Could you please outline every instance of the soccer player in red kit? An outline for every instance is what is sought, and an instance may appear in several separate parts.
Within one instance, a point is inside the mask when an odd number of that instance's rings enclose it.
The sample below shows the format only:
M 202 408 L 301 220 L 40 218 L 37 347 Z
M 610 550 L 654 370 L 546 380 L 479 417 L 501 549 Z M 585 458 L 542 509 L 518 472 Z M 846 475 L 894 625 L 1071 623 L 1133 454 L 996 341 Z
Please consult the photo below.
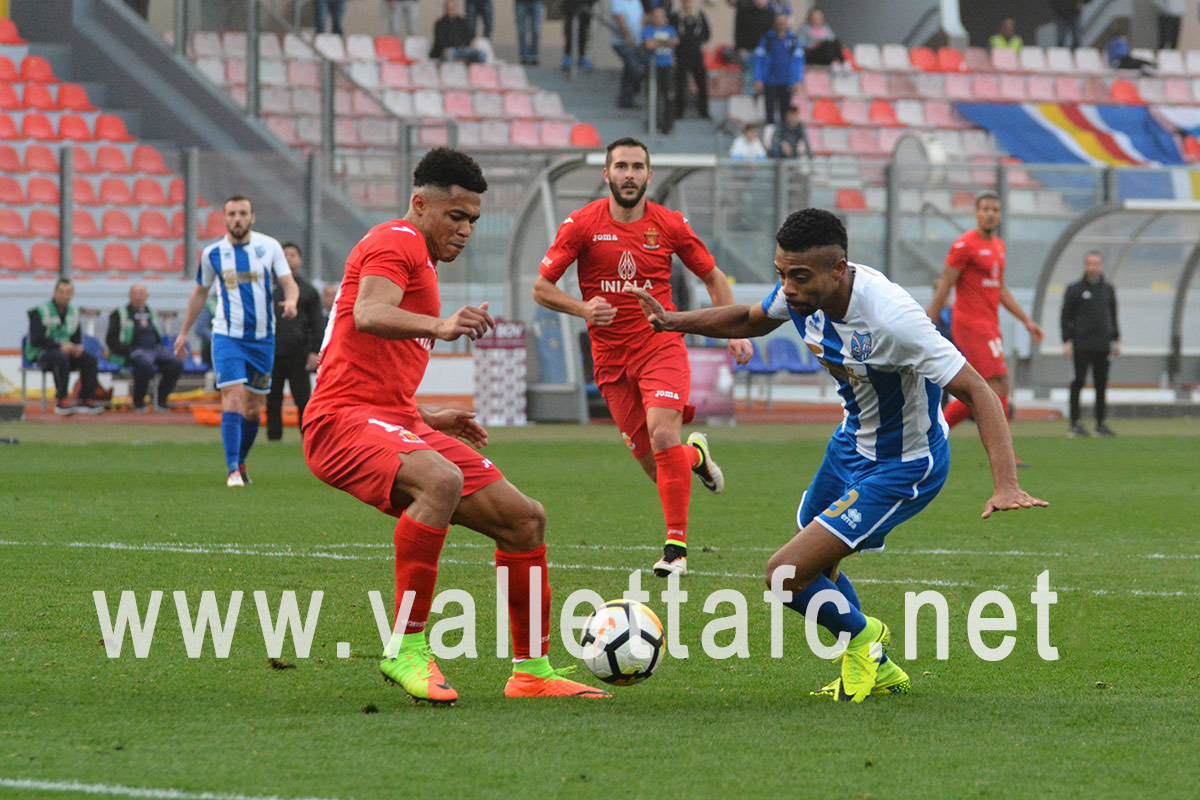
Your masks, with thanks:
M 629 449 L 657 486 L 667 528 L 663 557 L 653 567 L 655 575 L 687 574 L 686 537 L 692 471 L 714 493 L 722 492 L 725 480 L 709 449 L 706 435 L 696 432 L 681 442 L 682 425 L 695 410 L 689 405 L 690 366 L 682 334 L 653 332 L 631 290 L 637 287 L 650 293 L 666 308 L 673 310 L 670 286 L 673 253 L 703 282 L 715 307 L 734 303 L 727 279 L 682 215 L 644 198 L 652 174 L 647 146 L 633 138 L 622 138 L 608 145 L 604 178 L 612 194 L 571 213 L 558 230 L 555 240 L 543 259 L 533 290 L 534 300 L 547 308 L 581 317 L 588 322 L 597 384 Z M 577 262 L 582 301 L 569 295 L 555 284 L 573 262 Z M 749 360 L 752 350 L 747 339 L 730 340 L 729 349 L 740 364 Z
M 977 228 L 965 233 L 951 246 L 943 272 L 927 310 L 929 317 L 936 323 L 942 310 L 946 306 L 951 288 L 955 290 L 952 318 L 952 334 L 955 344 L 971 366 L 975 368 L 997 394 L 1007 415 L 1009 411 L 1010 386 L 999 325 L 998 309 L 1001 305 L 1020 320 L 1030 334 L 1035 344 L 1043 340 L 1043 331 L 1022 309 L 1004 283 L 1005 249 L 1003 240 L 995 233 L 1001 218 L 1000 200 L 996 194 L 984 193 L 976 197 L 975 212 Z M 970 411 L 961 401 L 952 400 L 943 411 L 950 428 L 970 417 Z
M 485 304 L 464 307 L 442 318 L 436 264 L 453 261 L 462 252 L 478 218 L 486 181 L 477 163 L 461 152 L 439 147 L 421 159 L 414 173 L 414 189 L 406 217 L 374 226 L 352 250 L 326 330 L 316 387 L 304 416 L 305 459 L 317 478 L 399 519 L 395 530 L 396 620 L 380 671 L 415 699 L 448 705 L 458 698 L 435 663 L 425 635 L 443 542 L 451 522 L 482 533 L 496 541 L 496 566 L 507 568 L 508 600 L 515 659 L 505 692 L 508 697 L 582 696 L 607 698 L 609 693 L 569 680 L 547 663 L 550 616 L 543 506 L 517 490 L 490 461 L 467 445 L 485 446 L 488 434 L 469 411 L 425 409 L 413 400 L 436 340 L 477 339 L 495 326 Z M 540 610 L 540 630 L 532 630 L 530 611 L 535 604 Z

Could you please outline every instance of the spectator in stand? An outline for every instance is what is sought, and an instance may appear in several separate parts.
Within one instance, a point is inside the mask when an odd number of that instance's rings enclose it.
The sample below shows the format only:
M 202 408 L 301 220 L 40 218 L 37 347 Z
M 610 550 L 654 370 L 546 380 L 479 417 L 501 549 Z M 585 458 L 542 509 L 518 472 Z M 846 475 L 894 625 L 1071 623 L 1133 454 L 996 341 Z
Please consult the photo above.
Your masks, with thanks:
M 493 31 L 493 0 L 466 0 L 466 18 L 472 39 L 478 34 L 478 22 L 482 19 L 483 27 L 482 37 L 491 40 Z
M 544 4 L 542 0 L 515 0 L 516 21 L 521 64 L 535 66 L 539 65 L 540 33 Z
M 1157 49 L 1176 49 L 1180 32 L 1181 20 L 1186 8 L 1186 0 L 1155 0 L 1155 4 L 1159 10 L 1158 19 L 1158 38 Z
M 576 58 L 576 64 L 585 71 L 591 71 L 594 67 L 586 55 L 589 31 L 594 7 L 596 0 L 563 0 L 561 8 L 564 30 L 564 55 L 562 65 L 563 70 L 570 70 L 572 58 Z
M 383 0 L 388 24 L 389 35 L 399 37 L 418 35 L 418 21 L 419 13 L 418 0 Z
M 645 52 L 641 46 L 644 10 L 640 0 L 610 0 L 613 33 L 612 46 L 622 63 L 617 108 L 633 109 L 638 107 L 635 101 L 635 96 L 639 89 L 646 69 Z
M 55 285 L 51 299 L 28 310 L 29 332 L 25 346 L 24 358 L 43 370 L 53 372 L 57 401 L 54 413 L 64 415 L 79 413 L 98 414 L 105 410 L 95 402 L 98 383 L 98 363 L 96 357 L 83 348 L 79 309 L 71 304 L 74 294 L 74 285 L 70 280 L 60 278 Z M 80 370 L 80 404 L 73 404 L 70 399 L 69 375 L 71 370 Z
M 673 73 L 675 60 L 674 51 L 679 39 L 675 28 L 668 23 L 665 6 L 660 5 L 653 8 L 650 14 L 649 22 L 643 29 L 642 42 L 649 60 L 653 65 L 653 75 L 657 96 L 658 127 L 661 133 L 669 134 L 673 128 L 674 116 L 674 102 L 672 98 Z
M 1016 34 L 1015 21 L 1011 18 L 1004 18 L 997 33 L 992 35 L 989 40 L 989 46 L 992 50 L 1005 49 L 1010 49 L 1018 53 L 1023 46 L 1023 38 Z
M 764 161 L 767 157 L 767 152 L 758 134 L 758 126 L 754 123 L 747 123 L 743 129 L 742 136 L 736 138 L 731 145 L 729 156 L 737 161 Z
M 679 42 L 676 48 L 676 65 L 674 90 L 675 100 L 675 118 L 681 118 L 686 111 L 688 92 L 688 77 L 692 76 L 697 88 L 697 109 L 701 118 L 709 119 L 707 80 L 707 75 L 702 48 L 711 36 L 708 20 L 703 11 L 698 9 L 695 0 L 682 0 L 681 11 L 672 15 L 671 22 L 678 34 Z
M 1089 0 L 1048 0 L 1053 15 L 1056 31 L 1056 42 L 1059 47 L 1068 46 L 1075 48 L 1082 46 L 1082 26 L 1081 22 L 1082 8 Z M 1067 45 L 1068 38 L 1072 44 Z
M 748 95 L 753 93 L 753 81 L 755 52 L 761 39 L 773 26 L 776 13 L 768 0 L 727 0 L 730 4 L 735 6 L 734 45 L 737 55 L 742 65 L 743 81 L 743 93 Z
M 1064 292 L 1061 313 L 1061 329 L 1065 355 L 1074 361 L 1074 378 L 1070 388 L 1070 425 L 1068 437 L 1083 438 L 1090 435 L 1081 423 L 1080 396 L 1090 365 L 1095 388 L 1095 407 L 1096 435 L 1113 436 L 1113 432 L 1106 424 L 1106 390 L 1111 357 L 1120 354 L 1116 293 L 1112 284 L 1104 279 L 1102 255 L 1097 251 L 1089 251 L 1085 256 L 1085 275 Z
M 816 66 L 843 65 L 842 45 L 833 30 L 825 21 L 823 11 L 815 7 L 809 10 L 805 23 L 800 26 L 797 35 L 804 50 L 807 64 Z
M 1147 74 L 1153 74 L 1155 67 L 1153 63 L 1140 58 L 1136 58 L 1131 55 L 1131 46 L 1123 31 L 1114 37 L 1105 48 L 1106 58 L 1111 67 L 1119 69 L 1135 69 Z
M 343 36 L 343 19 L 346 0 L 316 0 L 316 6 L 315 11 L 316 15 L 315 28 L 317 34 L 325 31 L 325 23 L 327 16 L 330 20 L 332 33 Z
M 768 124 L 773 124 L 791 102 L 791 97 L 802 81 L 805 65 L 804 51 L 797 36 L 790 28 L 791 17 L 780 12 L 775 17 L 774 27 L 763 36 L 755 52 L 754 85 L 755 94 L 763 94 L 765 98 L 765 119 Z
M 795 105 L 788 105 L 783 121 L 776 126 L 771 145 L 770 155 L 775 158 L 798 158 L 802 144 L 809 159 L 813 158 L 813 152 L 807 134 L 805 125 L 801 118 L 800 109 Z
M 133 373 L 132 400 L 134 412 L 148 412 L 145 401 L 151 379 L 157 371 L 161 377 L 154 406 L 160 411 L 169 411 L 168 400 L 176 385 L 183 370 L 184 363 L 163 346 L 161 332 L 154 313 L 147 304 L 148 290 L 143 283 L 135 283 L 130 287 L 128 304 L 114 310 L 110 315 L 105 339 L 109 350 L 109 360 L 120 366 L 128 366 Z
M 484 54 L 471 46 L 473 36 L 467 20 L 460 12 L 458 0 L 445 0 L 444 15 L 435 22 L 433 44 L 430 51 L 434 57 L 444 61 L 456 60 L 471 63 L 479 63 L 485 60 Z

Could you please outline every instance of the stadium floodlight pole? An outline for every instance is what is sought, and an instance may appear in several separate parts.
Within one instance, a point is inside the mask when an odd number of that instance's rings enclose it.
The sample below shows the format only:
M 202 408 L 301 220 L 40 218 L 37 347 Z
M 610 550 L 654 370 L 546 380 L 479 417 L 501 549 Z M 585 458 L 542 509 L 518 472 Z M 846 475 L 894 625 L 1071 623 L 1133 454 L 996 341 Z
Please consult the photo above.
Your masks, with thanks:
M 180 280 L 186 280 L 189 276 L 189 263 L 195 260 L 198 248 L 197 225 L 199 194 L 199 152 L 197 148 L 191 147 L 185 150 L 183 154 L 184 200 L 184 262 L 180 271 Z
M 308 274 L 313 278 L 322 278 L 322 255 L 320 246 L 321 238 L 321 214 L 324 186 L 320 151 L 310 151 L 307 163 L 307 216 L 306 223 L 307 231 L 305 252 L 308 260 Z
M 260 81 L 259 58 L 260 53 L 258 27 L 258 0 L 247 0 L 246 36 L 247 40 L 247 86 L 246 107 L 247 115 L 254 120 L 259 117 L 260 109 Z
M 321 150 L 323 157 L 322 165 L 327 171 L 327 177 L 332 178 L 334 142 L 335 96 L 334 66 L 332 61 L 322 55 L 321 60 L 322 69 L 321 75 Z
M 59 251 L 60 255 L 59 278 L 71 281 L 73 273 L 73 251 L 74 237 L 73 222 L 74 200 L 74 148 L 63 148 L 60 169 L 60 220 Z

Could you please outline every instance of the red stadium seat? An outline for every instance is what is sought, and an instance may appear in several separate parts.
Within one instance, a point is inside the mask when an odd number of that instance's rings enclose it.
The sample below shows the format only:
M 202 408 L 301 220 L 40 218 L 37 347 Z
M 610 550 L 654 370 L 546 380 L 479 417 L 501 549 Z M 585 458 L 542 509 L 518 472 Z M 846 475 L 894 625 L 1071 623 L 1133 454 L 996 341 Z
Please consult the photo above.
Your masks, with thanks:
M 128 133 L 123 119 L 118 116 L 110 114 L 102 114 L 97 117 L 96 124 L 96 138 L 108 141 L 125 142 L 133 142 L 137 140 Z
M 26 107 L 44 111 L 55 111 L 61 109 L 47 85 L 41 83 L 27 82 L 22 93 L 22 102 Z
M 101 229 L 105 236 L 119 238 L 137 238 L 138 234 L 135 229 L 132 220 L 126 211 L 119 209 L 110 209 L 105 211 L 102 217 Z
M 880 99 L 872 101 L 870 106 L 868 116 L 870 120 L 882 126 L 891 127 L 901 127 L 902 123 L 897 118 L 895 109 L 888 101 Z
M 859 211 L 867 211 L 867 203 L 864 195 L 862 191 L 857 189 L 847 188 L 845 189 L 838 189 L 836 193 L 835 206 L 838 210 Z
M 834 101 L 827 99 L 819 99 L 813 102 L 812 113 L 812 117 L 814 124 L 820 125 L 841 126 L 847 125 L 838 106 Z
M 142 244 L 138 251 L 137 259 L 142 269 L 156 273 L 170 273 L 177 272 L 164 248 L 157 243 Z
M 172 216 L 170 226 L 170 238 L 183 238 L 185 227 L 185 215 L 183 211 L 176 211 Z
M 214 239 L 219 238 L 225 235 L 227 231 L 225 225 L 223 212 L 220 210 L 214 210 L 209 213 L 203 223 L 200 233 L 201 238 Z
M 74 203 L 84 205 L 100 205 L 109 201 L 102 201 L 95 191 L 92 184 L 89 180 L 82 178 L 76 178 L 73 182 Z
M 55 131 L 52 121 L 44 114 L 36 112 L 30 112 L 25 114 L 20 128 L 24 138 L 33 139 L 39 141 L 57 141 L 61 138 Z
M 26 195 L 20 184 L 16 179 L 5 176 L 0 176 L 0 204 L 11 205 L 23 205 L 26 201 Z
M 5 113 L 0 112 L 0 140 L 20 140 L 24 138 L 18 129 L 16 124 L 13 118 Z
M 83 238 L 100 238 L 104 235 L 96 224 L 95 220 L 89 211 L 82 209 L 76 209 L 72 214 L 72 220 L 73 232 L 75 236 Z
M 445 113 L 458 119 L 471 119 L 476 118 L 470 94 L 464 91 L 445 91 L 443 100 Z
M 965 69 L 965 55 L 954 47 L 944 46 L 937 50 L 937 70 L 945 72 L 957 72 Z
M 57 212 L 41 208 L 35 208 L 30 213 L 28 227 L 31 235 L 36 237 L 56 239 L 60 234 L 60 221 Z
M 534 114 L 529 94 L 523 91 L 505 92 L 503 102 L 503 113 L 506 117 L 518 119 L 532 117 Z
M 24 109 L 25 105 L 17 93 L 15 88 L 11 84 L 0 82 L 0 111 L 11 111 Z
M 31 177 L 28 182 L 26 192 L 30 203 L 46 205 L 57 205 L 60 201 L 60 193 L 57 181 L 44 177 Z
M 21 214 L 11 209 L 5 208 L 0 210 L 0 236 L 14 238 L 23 238 L 28 237 L 29 233 Z
M 24 45 L 28 43 L 20 35 L 16 24 L 10 19 L 6 17 L 0 17 L 0 44 L 9 45 Z
M 1188 135 L 1183 138 L 1183 152 L 1184 160 L 1189 163 L 1194 163 L 1200 160 L 1200 141 L 1194 135 Z
M 20 80 L 28 82 L 57 83 L 57 79 L 48 60 L 43 57 L 35 55 L 28 55 L 21 61 Z
M 391 36 L 377 36 L 374 41 L 376 55 L 381 61 L 396 62 L 403 64 L 411 63 L 411 60 L 406 57 L 402 42 L 397 37 Z
M 1125 79 L 1115 79 L 1110 88 L 1110 95 L 1112 100 L 1118 103 L 1130 105 L 1145 105 L 1145 102 L 1139 93 L 1137 88 L 1132 81 Z
M 587 123 L 577 123 L 572 126 L 570 137 L 570 142 L 573 146 L 590 148 L 601 147 L 602 141 L 595 127 Z
M 8 145 L 0 145 L 0 173 L 22 173 L 27 171 L 26 167 L 23 165 L 20 154 L 12 147 Z
M 73 83 L 62 83 L 59 87 L 57 102 L 62 109 L 84 112 L 93 112 L 97 110 L 91 103 L 83 87 Z
M 975 74 L 971 80 L 971 87 L 972 99 L 979 102 L 997 102 L 1001 99 L 998 76 L 992 74 Z
M 876 129 L 859 127 L 851 129 L 849 144 L 851 152 L 860 157 L 872 158 L 882 156 L 884 152 L 880 144 Z
M 26 259 L 24 253 L 19 245 L 11 242 L 0 242 L 0 270 L 6 270 L 12 272 L 30 272 L 32 268 Z
M 113 243 L 105 246 L 103 253 L 103 265 L 106 270 L 127 273 L 140 272 L 142 269 L 129 246 L 121 243 Z
M 71 152 L 75 172 L 79 174 L 94 174 L 99 171 L 94 162 L 90 151 L 80 146 L 72 146 Z
M 184 254 L 183 245 L 179 244 L 174 248 L 172 256 L 172 266 L 178 271 L 182 271 L 184 268 Z
M 150 209 L 142 212 L 138 219 L 137 235 L 144 238 L 163 239 L 173 238 L 175 235 L 169 222 L 164 214 L 158 210 Z
M 133 190 L 133 196 L 136 203 L 142 205 L 161 206 L 170 204 L 159 180 L 151 178 L 139 178 L 134 181 Z
M 549 148 L 563 148 L 568 147 L 570 142 L 569 137 L 568 123 L 558 120 L 544 120 L 541 125 L 539 132 L 541 146 Z
M 922 46 L 912 48 L 910 52 L 910 59 L 913 66 L 923 71 L 937 71 L 939 67 L 936 55 L 930 48 Z
M 183 178 L 175 178 L 170 183 L 168 189 L 168 200 L 170 204 L 176 205 L 183 204 L 185 197 L 185 188 Z
M 1055 94 L 1059 102 L 1077 102 L 1082 101 L 1082 94 L 1079 77 L 1073 75 L 1064 75 L 1055 79 Z
M 134 172 L 158 175 L 164 175 L 171 174 L 171 170 L 165 165 L 162 155 L 156 148 L 148 145 L 140 145 L 134 148 L 132 159 L 132 168 Z
M 27 171 L 49 173 L 56 174 L 59 170 L 59 161 L 55 151 L 43 145 L 27 144 L 25 151 L 25 167 Z
M 127 174 L 132 171 L 123 150 L 112 145 L 101 145 L 96 152 L 95 163 L 98 171 L 119 174 Z
M 511 144 L 518 147 L 531 148 L 537 148 L 540 144 L 538 133 L 538 127 L 536 122 L 525 119 L 518 119 L 513 122 L 510 131 L 510 140 Z
M 46 242 L 35 242 L 31 248 L 30 263 L 33 270 L 40 272 L 57 273 L 60 267 L 60 254 L 57 245 Z
M 138 204 L 133 195 L 127 182 L 120 178 L 104 178 L 100 184 L 99 196 L 103 204 L 134 205 Z
M 0 55 L 0 82 L 12 83 L 20 80 L 19 72 L 13 61 L 8 56 Z
M 87 243 L 77 242 L 72 247 L 72 256 L 74 269 L 84 272 L 101 272 L 105 271 L 93 247 Z
M 62 139 L 74 141 L 91 142 L 94 138 L 86 120 L 81 115 L 64 113 L 59 120 L 59 132 Z

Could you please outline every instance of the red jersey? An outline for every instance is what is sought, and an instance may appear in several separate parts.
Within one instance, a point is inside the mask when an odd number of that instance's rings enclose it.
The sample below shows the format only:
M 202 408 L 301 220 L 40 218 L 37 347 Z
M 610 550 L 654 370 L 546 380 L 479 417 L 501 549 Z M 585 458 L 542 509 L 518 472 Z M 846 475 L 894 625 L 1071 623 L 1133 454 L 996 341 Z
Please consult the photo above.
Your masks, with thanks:
M 550 281 L 557 282 L 572 262 L 578 262 L 578 277 L 584 302 L 600 294 L 618 311 L 610 326 L 589 326 L 595 363 L 613 363 L 623 361 L 625 353 L 637 349 L 654 333 L 630 289 L 641 288 L 653 295 L 669 312 L 675 309 L 671 299 L 670 282 L 673 254 L 678 254 L 686 267 L 702 279 L 716 266 L 713 257 L 682 215 L 647 200 L 642 218 L 627 225 L 612 218 L 607 197 L 593 202 L 568 216 L 559 229 L 554 242 L 543 258 L 539 273 Z
M 998 312 L 1005 265 L 1005 247 L 1001 237 L 994 235 L 989 239 L 983 238 L 977 230 L 971 230 L 961 236 L 951 247 L 945 263 L 959 271 L 960 275 L 955 285 L 955 298 L 953 306 L 953 328 L 966 330 L 980 328 L 988 330 L 998 330 Z
M 394 220 L 373 227 L 357 244 L 348 258 L 344 276 L 326 329 L 316 386 L 305 412 L 305 422 L 350 405 L 369 405 L 393 409 L 402 414 L 418 416 L 414 395 L 423 377 L 434 343 L 433 339 L 386 339 L 359 331 L 354 322 L 353 311 L 362 277 L 373 275 L 384 277 L 405 290 L 399 308 L 417 314 L 440 317 L 440 299 L 436 264 L 429 256 L 423 235 L 409 222 Z

